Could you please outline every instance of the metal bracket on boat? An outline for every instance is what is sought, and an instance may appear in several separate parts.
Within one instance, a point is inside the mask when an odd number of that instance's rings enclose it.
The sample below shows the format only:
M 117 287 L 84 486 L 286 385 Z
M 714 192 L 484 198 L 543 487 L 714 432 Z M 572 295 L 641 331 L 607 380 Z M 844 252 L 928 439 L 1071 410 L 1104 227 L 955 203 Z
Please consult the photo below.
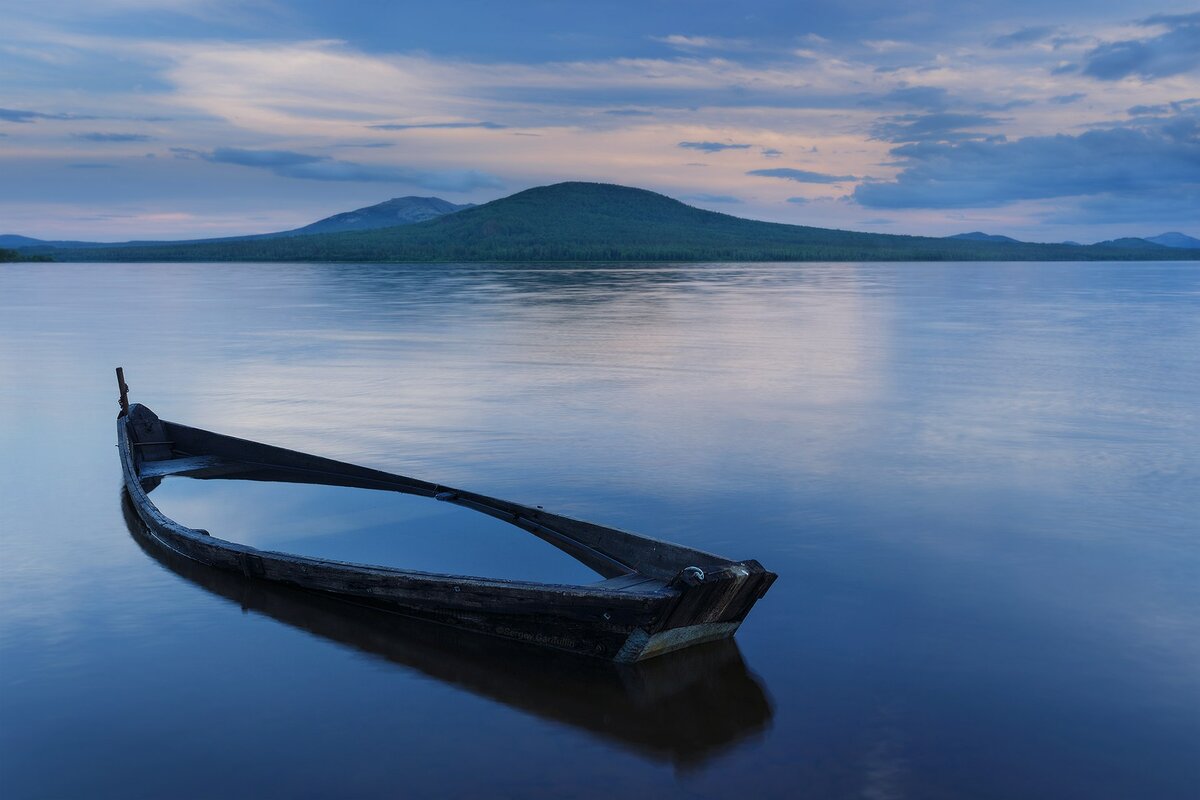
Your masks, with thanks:
M 704 571 L 700 568 L 696 566 L 687 566 L 670 582 L 675 585 L 680 585 L 695 586 L 704 582 L 706 576 Z

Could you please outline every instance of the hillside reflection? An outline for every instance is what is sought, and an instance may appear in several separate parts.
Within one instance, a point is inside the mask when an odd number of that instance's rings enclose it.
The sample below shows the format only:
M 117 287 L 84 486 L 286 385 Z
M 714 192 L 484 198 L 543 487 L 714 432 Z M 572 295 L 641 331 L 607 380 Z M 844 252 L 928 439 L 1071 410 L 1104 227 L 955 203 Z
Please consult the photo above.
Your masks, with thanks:
M 576 727 L 652 760 L 668 762 L 683 770 L 697 769 L 722 752 L 770 728 L 773 706 L 759 679 L 749 671 L 735 642 L 729 639 L 633 665 L 619 665 L 473 634 L 352 605 L 201 565 L 162 547 L 147 531 L 122 490 L 122 513 L 131 536 L 143 551 L 173 573 L 215 595 L 267 617 L 527 713 Z

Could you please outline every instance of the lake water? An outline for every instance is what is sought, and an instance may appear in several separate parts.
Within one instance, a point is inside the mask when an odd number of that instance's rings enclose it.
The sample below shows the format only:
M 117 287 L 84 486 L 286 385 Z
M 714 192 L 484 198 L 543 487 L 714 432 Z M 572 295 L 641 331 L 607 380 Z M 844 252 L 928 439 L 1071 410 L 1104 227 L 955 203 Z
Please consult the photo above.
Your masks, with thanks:
M 656 797 L 1176 799 L 1200 797 L 1200 268 L 1195 264 L 1038 264 L 571 265 L 16 265 L 0 267 L 0 789 L 4 798 L 323 797 Z M 115 366 L 124 365 L 132 397 L 168 419 L 464 487 L 763 564 L 781 576 L 735 639 L 627 669 L 580 662 L 328 604 L 158 556 L 127 521 L 115 446 Z M 590 575 L 543 544 L 418 501 L 354 490 L 168 479 L 154 497 L 183 523 L 259 546 L 351 560 L 586 582 Z

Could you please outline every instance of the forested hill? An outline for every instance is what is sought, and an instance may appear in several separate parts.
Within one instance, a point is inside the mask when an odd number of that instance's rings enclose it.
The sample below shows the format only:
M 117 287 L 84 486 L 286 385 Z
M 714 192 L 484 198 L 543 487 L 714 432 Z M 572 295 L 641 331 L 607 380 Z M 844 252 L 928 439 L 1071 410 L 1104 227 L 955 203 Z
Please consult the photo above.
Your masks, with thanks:
M 502 199 L 416 224 L 380 229 L 279 238 L 132 247 L 109 247 L 53 252 L 57 260 L 124 261 L 638 261 L 651 260 L 690 261 L 949 260 L 1104 260 L 1199 259 L 1200 252 L 1162 247 L 1161 252 L 1115 246 L 1046 245 L 862 233 L 755 221 L 695 208 L 651 191 L 608 184 L 573 182 L 530 189 Z

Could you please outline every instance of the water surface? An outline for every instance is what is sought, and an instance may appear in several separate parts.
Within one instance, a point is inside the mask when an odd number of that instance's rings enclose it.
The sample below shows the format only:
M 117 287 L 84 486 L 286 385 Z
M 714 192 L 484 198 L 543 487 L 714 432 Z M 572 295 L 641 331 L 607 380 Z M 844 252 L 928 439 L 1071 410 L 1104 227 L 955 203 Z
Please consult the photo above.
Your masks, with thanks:
M 1200 273 L 1195 264 L 742 264 L 593 267 L 497 265 L 4 265 L 0 285 L 0 791 L 5 797 L 472 796 L 729 796 L 844 798 L 1195 798 L 1200 781 Z M 347 609 L 165 558 L 145 545 L 120 502 L 113 366 L 124 365 L 133 394 L 165 418 L 466 488 L 740 558 L 756 558 L 781 576 L 735 641 L 626 670 L 572 661 Z M 173 480 L 153 496 L 183 521 L 250 544 L 336 558 L 584 582 L 592 576 L 541 543 L 434 509 L 354 490 Z

